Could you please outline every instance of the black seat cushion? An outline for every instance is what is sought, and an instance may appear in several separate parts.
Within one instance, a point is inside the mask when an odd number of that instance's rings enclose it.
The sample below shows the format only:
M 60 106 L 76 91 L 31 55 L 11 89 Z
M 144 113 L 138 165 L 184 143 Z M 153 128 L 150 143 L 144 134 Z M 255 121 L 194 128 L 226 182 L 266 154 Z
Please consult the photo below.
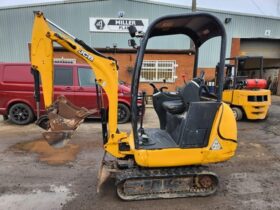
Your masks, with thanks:
M 200 101 L 200 97 L 199 93 L 200 87 L 195 81 L 190 81 L 192 82 L 187 83 L 184 88 L 180 91 L 180 94 L 186 106 L 187 106 L 192 102 L 198 102 Z
M 184 112 L 186 108 L 184 104 L 183 100 L 174 100 L 172 101 L 167 101 L 163 102 L 162 106 L 163 106 L 164 109 L 168 112 L 172 114 L 180 114 Z

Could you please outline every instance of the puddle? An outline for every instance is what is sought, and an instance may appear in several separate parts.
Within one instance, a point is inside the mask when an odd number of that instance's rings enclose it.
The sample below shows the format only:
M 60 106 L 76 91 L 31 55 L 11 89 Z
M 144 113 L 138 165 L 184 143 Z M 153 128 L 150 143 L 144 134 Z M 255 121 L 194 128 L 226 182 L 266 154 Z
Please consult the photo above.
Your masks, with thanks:
M 51 185 L 50 187 L 50 191 L 48 192 L 44 192 L 40 190 L 36 189 L 31 192 L 32 193 L 18 194 L 8 194 L 0 196 L 0 209 L 8 209 L 12 210 L 21 209 L 38 209 L 42 210 L 57 209 L 61 209 L 68 201 L 72 200 L 75 196 L 66 186 L 57 186 Z
M 55 148 L 49 145 L 44 139 L 39 139 L 41 140 L 30 141 L 18 143 L 11 147 L 15 149 L 33 153 L 37 153 L 39 161 L 41 161 L 51 165 L 61 165 L 75 160 L 77 155 L 79 151 L 79 146 L 77 145 L 72 144 L 68 144 L 62 148 Z

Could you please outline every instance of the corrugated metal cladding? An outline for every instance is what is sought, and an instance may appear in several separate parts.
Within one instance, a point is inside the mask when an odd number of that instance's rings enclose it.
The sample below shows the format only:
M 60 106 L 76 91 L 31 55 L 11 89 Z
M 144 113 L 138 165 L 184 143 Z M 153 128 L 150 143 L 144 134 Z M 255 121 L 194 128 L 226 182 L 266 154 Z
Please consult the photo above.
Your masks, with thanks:
M 127 48 L 128 33 L 89 33 L 89 17 L 118 17 L 118 11 L 125 11 L 125 18 L 148 18 L 150 22 L 160 16 L 175 13 L 188 13 L 192 11 L 189 8 L 148 2 L 147 1 L 119 0 L 104 0 L 102 1 L 83 1 L 51 4 L 47 5 L 23 7 L 18 8 L 0 9 L 0 43 L 1 49 L 0 58 L 0 62 L 21 62 L 29 60 L 28 47 L 28 41 L 30 43 L 33 18 L 33 11 L 40 10 L 44 12 L 47 18 L 58 24 L 67 31 L 95 47 L 112 47 L 115 42 L 119 48 Z M 248 38 L 256 38 L 265 37 L 265 31 L 270 29 L 270 38 L 280 38 L 280 23 L 279 19 L 245 16 L 241 15 L 209 11 L 224 22 L 225 18 L 231 18 L 231 22 L 225 25 L 228 37 L 227 48 L 227 56 L 230 56 L 231 42 L 233 37 Z M 219 39 L 215 38 L 210 42 L 205 44 L 202 48 L 200 54 L 200 67 L 214 67 L 218 59 L 219 47 Z M 181 36 L 153 41 L 149 44 L 149 48 L 180 48 L 189 47 L 189 41 Z

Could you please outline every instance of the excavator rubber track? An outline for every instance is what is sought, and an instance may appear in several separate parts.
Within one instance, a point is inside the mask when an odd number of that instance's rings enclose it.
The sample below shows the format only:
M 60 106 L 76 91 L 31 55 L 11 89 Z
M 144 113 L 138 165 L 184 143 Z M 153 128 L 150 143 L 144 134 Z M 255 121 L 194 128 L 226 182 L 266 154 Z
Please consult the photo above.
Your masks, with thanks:
M 216 174 L 212 172 L 208 171 L 208 168 L 203 166 L 194 166 L 190 167 L 163 168 L 155 169 L 149 169 L 136 168 L 123 170 L 123 171 L 116 174 L 117 193 L 120 198 L 124 200 L 144 200 L 166 198 L 191 197 L 208 196 L 213 194 L 216 192 L 218 184 L 218 178 Z

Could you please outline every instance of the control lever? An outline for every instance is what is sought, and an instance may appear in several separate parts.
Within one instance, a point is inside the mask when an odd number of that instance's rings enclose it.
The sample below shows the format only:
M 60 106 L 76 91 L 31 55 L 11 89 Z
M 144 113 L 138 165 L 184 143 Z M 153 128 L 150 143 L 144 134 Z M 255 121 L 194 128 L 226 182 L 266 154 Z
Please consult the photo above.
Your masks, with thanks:
M 152 83 L 148 83 L 151 84 L 149 85 L 153 87 L 153 94 L 157 93 L 158 92 L 159 92 L 158 88 Z
M 199 78 L 203 80 L 204 80 L 205 76 L 205 71 L 203 69 L 200 73 L 200 74 Z
M 168 87 L 164 86 L 159 89 L 161 91 L 159 92 L 164 92 L 164 89 L 166 89 L 167 91 Z

